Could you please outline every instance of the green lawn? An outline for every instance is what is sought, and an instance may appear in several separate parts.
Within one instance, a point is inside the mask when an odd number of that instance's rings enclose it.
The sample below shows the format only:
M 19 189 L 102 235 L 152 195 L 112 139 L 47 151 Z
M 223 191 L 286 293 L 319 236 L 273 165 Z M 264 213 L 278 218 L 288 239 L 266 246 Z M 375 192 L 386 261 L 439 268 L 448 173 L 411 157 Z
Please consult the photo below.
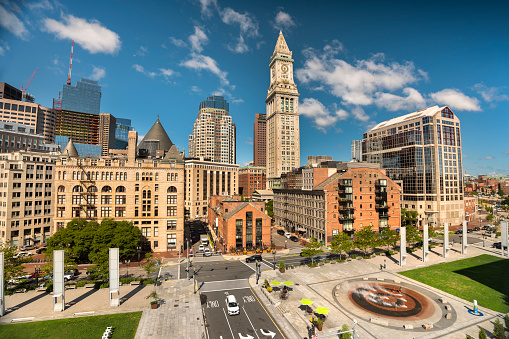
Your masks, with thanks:
M 505 313 L 509 313 L 509 260 L 496 257 L 484 254 L 476 257 L 439 264 L 412 270 L 399 273 L 405 276 L 436 288 L 471 302 L 475 299 L 480 306 L 488 308 L 498 312 Z
M 142 312 L 134 312 L 99 316 L 95 316 L 54 320 L 15 324 L 3 325 L 0 326 L 0 338 L 20 339 L 59 338 L 87 339 L 92 338 L 101 338 L 107 327 L 112 326 L 113 330 L 112 338 L 134 338 Z

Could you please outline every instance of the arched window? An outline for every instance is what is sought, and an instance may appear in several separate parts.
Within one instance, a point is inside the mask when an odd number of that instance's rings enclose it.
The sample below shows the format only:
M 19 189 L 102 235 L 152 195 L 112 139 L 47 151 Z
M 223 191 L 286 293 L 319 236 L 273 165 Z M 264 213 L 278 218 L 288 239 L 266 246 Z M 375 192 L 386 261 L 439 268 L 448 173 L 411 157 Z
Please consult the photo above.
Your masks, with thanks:
M 111 187 L 106 185 L 107 186 L 103 186 L 101 192 L 110 193 L 112 192 L 112 188 Z
M 126 188 L 123 186 L 119 186 L 116 188 L 116 192 L 119 193 L 121 193 L 126 192 Z
M 88 192 L 93 193 L 94 193 L 98 192 L 98 188 L 95 186 L 89 186 L 88 188 Z
M 139 181 L 139 176 L 140 176 L 138 171 L 136 174 L 136 181 Z
M 58 187 L 58 191 L 59 193 L 64 192 L 65 192 L 65 187 L 62 185 Z
M 170 186 L 167 191 L 169 193 L 175 193 L 177 192 L 177 188 L 173 186 Z
M 77 185 L 73 187 L 73 192 L 83 192 L 83 187 L 78 185 Z
M 127 172 L 124 172 L 124 180 L 127 180 Z

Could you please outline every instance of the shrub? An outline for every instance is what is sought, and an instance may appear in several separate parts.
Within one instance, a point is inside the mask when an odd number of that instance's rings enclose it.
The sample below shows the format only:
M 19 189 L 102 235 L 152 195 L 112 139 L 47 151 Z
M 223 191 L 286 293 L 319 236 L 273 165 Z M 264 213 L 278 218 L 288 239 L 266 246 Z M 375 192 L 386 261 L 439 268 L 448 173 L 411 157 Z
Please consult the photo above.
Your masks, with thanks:
M 503 326 L 500 320 L 501 319 L 497 317 L 495 321 L 493 333 L 494 337 L 498 339 L 505 339 L 505 331 Z
M 154 280 L 150 278 L 148 279 L 143 279 L 142 282 L 144 286 L 145 284 L 145 286 L 150 284 L 154 284 Z
M 509 315 L 506 314 L 504 317 L 504 321 L 506 329 L 508 329 L 509 331 Z
M 268 286 L 267 289 L 268 292 L 272 292 L 273 288 L 270 286 Z
M 323 321 L 322 318 L 318 317 L 316 317 L 316 323 L 320 325 L 323 325 Z
M 487 339 L 487 335 L 484 329 L 482 328 L 480 328 L 478 336 L 479 339 Z
M 281 270 L 285 269 L 285 263 L 282 261 L 280 261 L 279 264 L 279 269 Z
M 356 254 L 352 254 L 350 257 L 353 259 L 356 259 L 357 257 L 357 255 Z
M 496 232 L 496 236 L 499 237 L 501 236 L 501 232 Z
M 340 339 L 350 339 L 352 338 L 352 334 L 351 332 L 349 333 L 343 333 L 340 335 Z M 341 332 L 348 331 L 349 329 L 349 328 L 345 323 L 341 328 Z

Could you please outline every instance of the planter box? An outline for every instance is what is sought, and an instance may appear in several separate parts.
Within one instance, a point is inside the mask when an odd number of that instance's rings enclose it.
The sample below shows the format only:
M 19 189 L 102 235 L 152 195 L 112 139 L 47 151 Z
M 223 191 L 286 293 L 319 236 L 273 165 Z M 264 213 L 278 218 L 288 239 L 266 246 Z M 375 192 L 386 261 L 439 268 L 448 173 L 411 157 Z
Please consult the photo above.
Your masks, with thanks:
M 153 303 L 155 304 L 151 304 L 151 309 L 157 309 L 158 307 L 158 303 Z

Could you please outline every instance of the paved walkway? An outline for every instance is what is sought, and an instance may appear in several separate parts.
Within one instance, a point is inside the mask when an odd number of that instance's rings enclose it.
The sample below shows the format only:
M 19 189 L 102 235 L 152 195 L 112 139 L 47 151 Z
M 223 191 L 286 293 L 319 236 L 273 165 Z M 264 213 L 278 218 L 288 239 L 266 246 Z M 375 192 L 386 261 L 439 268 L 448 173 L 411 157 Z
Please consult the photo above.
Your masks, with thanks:
M 441 257 L 442 247 L 436 246 L 430 254 L 429 262 L 423 263 L 420 259 L 419 253 L 408 255 L 406 267 L 400 267 L 397 261 L 381 256 L 366 260 L 356 260 L 339 264 L 326 264 L 317 268 L 301 267 L 281 273 L 271 270 L 263 272 L 260 281 L 260 285 L 256 285 L 254 275 L 250 279 L 253 289 L 264 304 L 290 338 L 309 338 L 309 316 L 300 302 L 303 297 L 313 300 L 313 309 L 320 306 L 327 307 L 330 311 L 320 336 L 335 333 L 345 324 L 352 328 L 355 319 L 358 323 L 356 327 L 357 333 L 362 338 L 379 338 L 383 339 L 404 338 L 453 338 L 464 339 L 467 334 L 477 339 L 480 326 L 489 332 L 493 330 L 493 323 L 498 313 L 484 308 L 480 305 L 479 310 L 484 313 L 484 317 L 475 317 L 466 311 L 472 307 L 472 301 L 466 301 L 402 276 L 398 272 L 424 266 L 471 257 L 486 253 L 499 256 L 500 251 L 476 246 L 468 246 L 468 255 L 461 255 L 458 248 L 451 250 L 448 259 Z M 452 325 L 436 326 L 435 331 L 426 331 L 421 328 L 422 323 L 414 322 L 414 330 L 404 330 L 402 326 L 403 322 L 391 322 L 397 326 L 384 326 L 373 324 L 369 320 L 373 315 L 357 310 L 352 314 L 352 310 L 343 309 L 340 303 L 335 301 L 334 289 L 340 284 L 352 278 L 368 278 L 372 280 L 381 279 L 393 281 L 401 281 L 401 285 L 422 291 L 423 294 L 434 295 L 436 312 L 433 319 L 438 322 L 441 317 L 439 312 L 443 305 L 438 304 L 438 298 L 445 298 L 457 313 L 457 319 L 451 321 Z M 291 288 L 288 300 L 280 300 L 277 293 L 268 293 L 260 286 L 264 279 L 284 281 L 289 280 L 296 284 Z M 387 269 L 380 272 L 380 265 L 386 261 Z
M 148 309 L 144 311 L 137 330 L 135 339 L 154 338 L 205 338 L 205 330 L 199 294 L 194 294 L 193 289 L 193 280 L 182 279 L 182 280 L 164 282 L 162 285 L 156 288 L 158 295 L 162 300 L 162 303 L 158 309 Z

